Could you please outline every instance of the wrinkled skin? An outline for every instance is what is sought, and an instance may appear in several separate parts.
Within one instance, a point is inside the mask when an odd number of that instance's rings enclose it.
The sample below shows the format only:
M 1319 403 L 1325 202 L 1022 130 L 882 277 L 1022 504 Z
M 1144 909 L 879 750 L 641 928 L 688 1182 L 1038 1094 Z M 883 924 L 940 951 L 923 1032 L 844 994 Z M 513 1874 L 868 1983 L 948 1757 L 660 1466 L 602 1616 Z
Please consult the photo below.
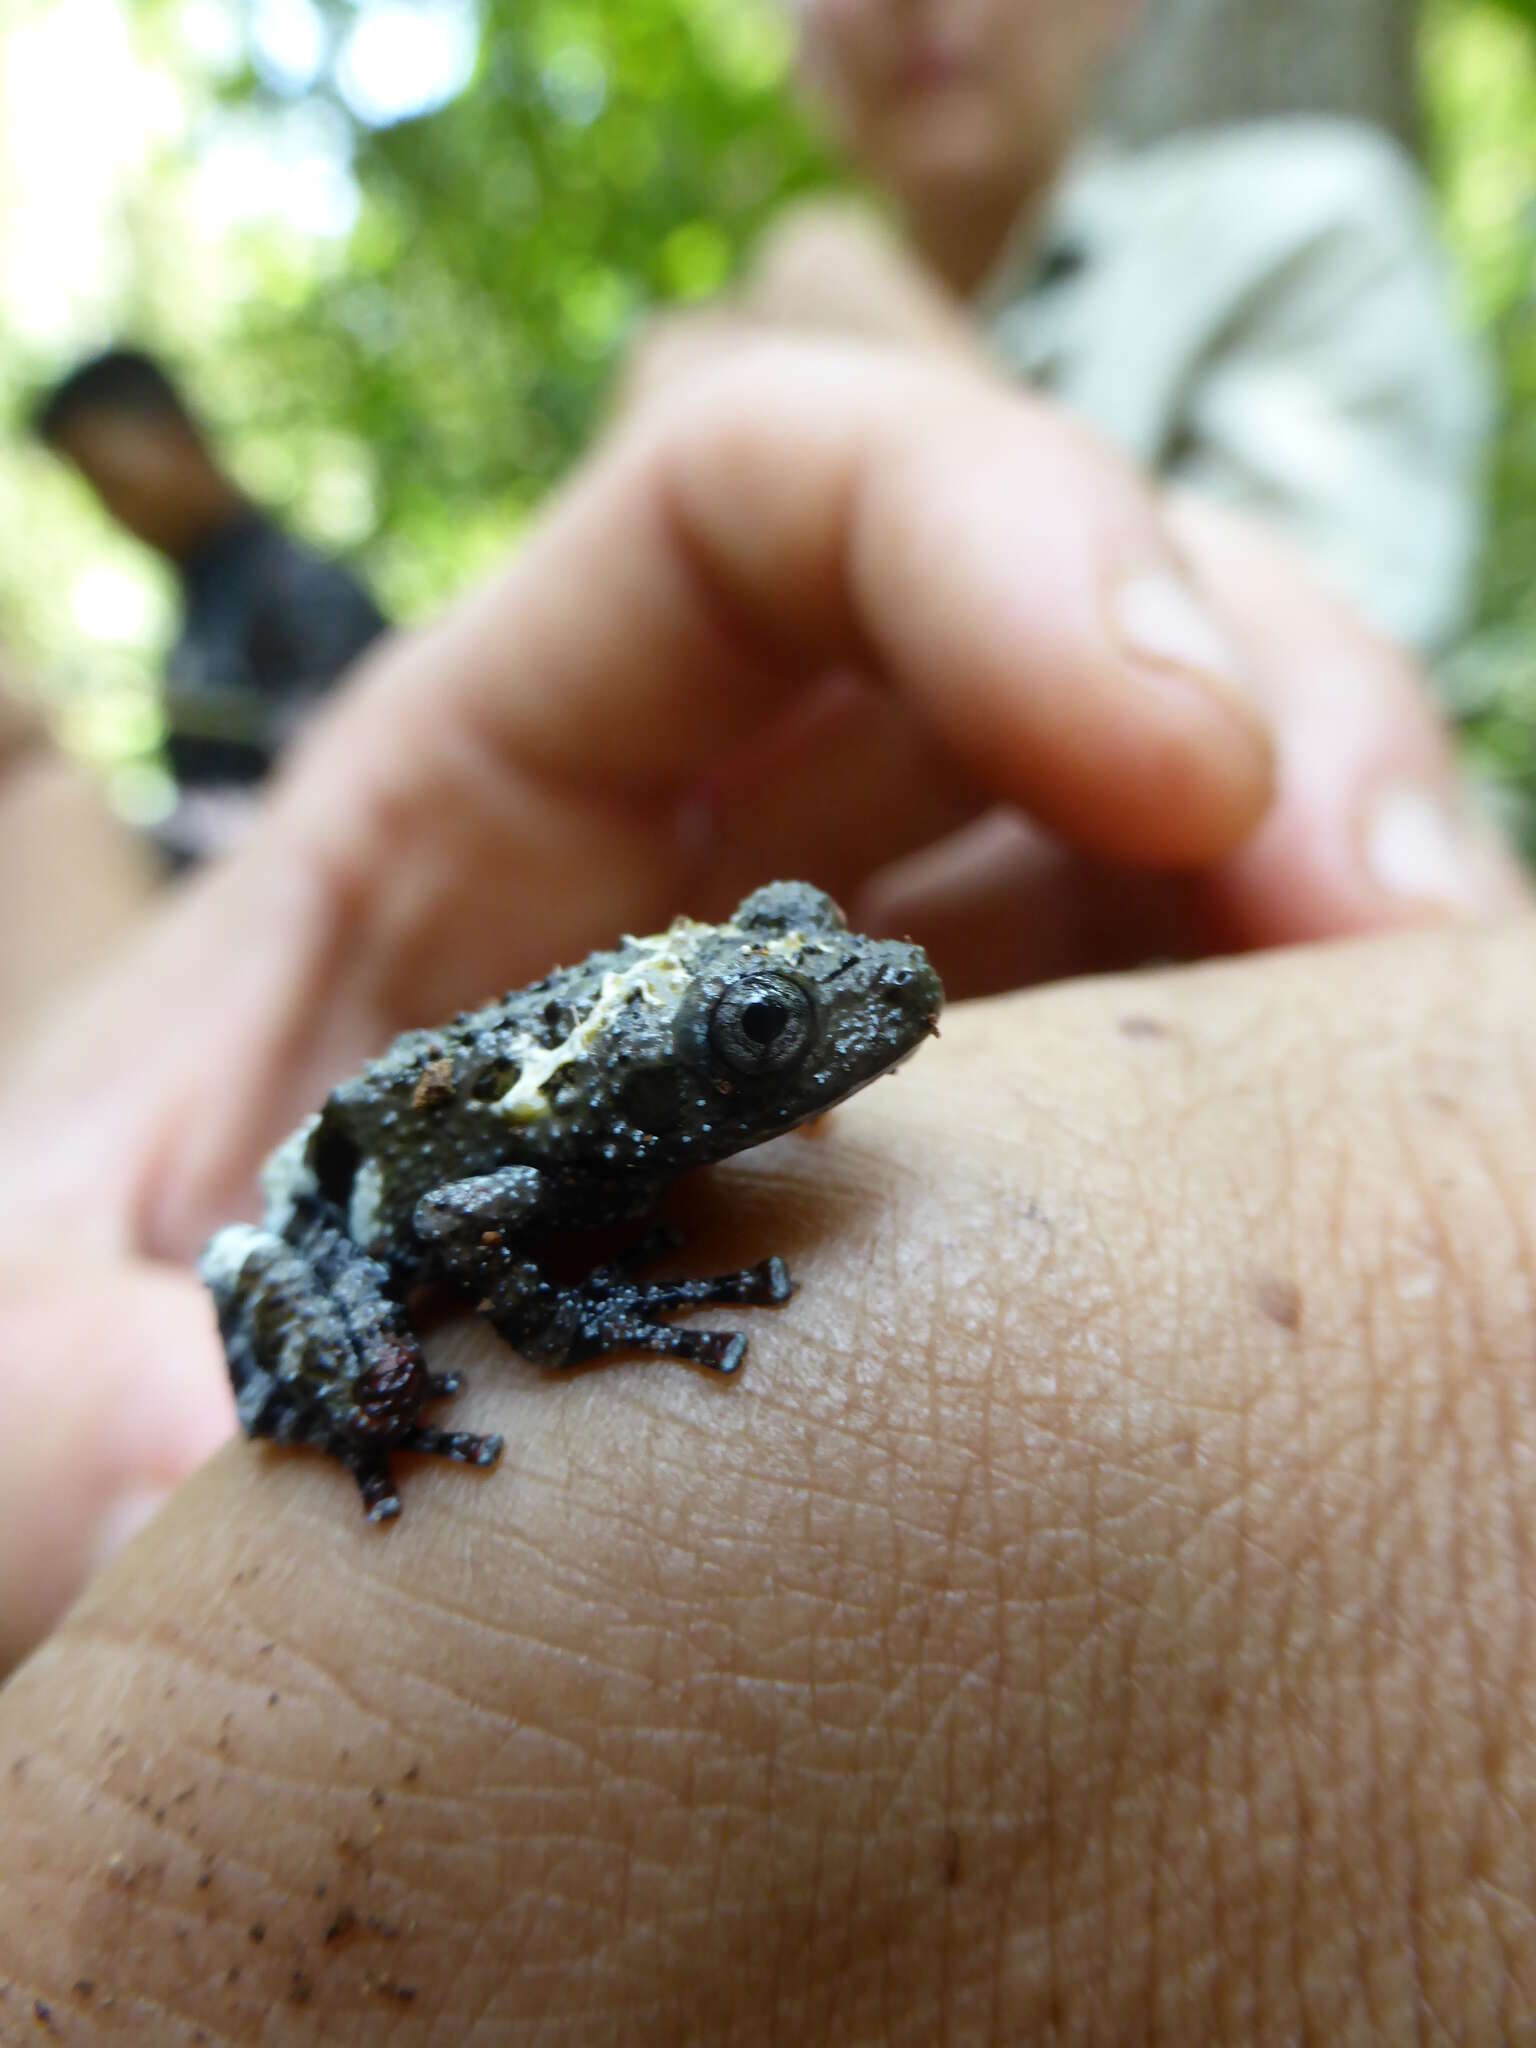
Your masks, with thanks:
M 474 1367 L 469 1423 L 507 1429 L 514 1484 L 478 1485 L 424 1465 L 395 1540 L 380 1544 L 313 1460 L 225 1452 L 183 1492 L 0 1697 L 0 2037 L 29 2039 L 36 1996 L 69 2041 L 240 2039 L 275 2029 L 284 2042 L 766 2044 L 771 2042 L 1520 2040 L 1536 2023 L 1536 1685 L 1530 1663 L 1535 1421 L 1530 927 L 1484 937 L 1428 936 L 957 1008 L 902 1085 L 861 1095 L 819 1140 L 766 1146 L 700 1180 L 687 1212 L 703 1257 L 726 1266 L 771 1233 L 804 1277 L 793 1316 L 762 1320 L 752 1374 L 731 1392 L 661 1366 L 559 1380 L 489 1371 L 493 1341 L 468 1324 L 434 1349 L 434 1365 Z

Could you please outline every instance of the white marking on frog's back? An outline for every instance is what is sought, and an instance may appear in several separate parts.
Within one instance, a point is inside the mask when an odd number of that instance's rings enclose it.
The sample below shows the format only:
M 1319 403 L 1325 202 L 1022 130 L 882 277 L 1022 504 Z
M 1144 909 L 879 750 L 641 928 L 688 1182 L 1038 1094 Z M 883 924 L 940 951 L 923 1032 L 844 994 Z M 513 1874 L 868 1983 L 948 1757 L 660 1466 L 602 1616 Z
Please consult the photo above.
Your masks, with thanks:
M 589 1009 L 560 1044 L 548 1049 L 527 1038 L 508 1049 L 521 1068 L 516 1082 L 489 1107 L 512 1122 L 526 1125 L 550 1115 L 553 1108 L 544 1090 L 555 1075 L 590 1052 L 622 1009 L 636 998 L 653 1009 L 674 1012 L 693 978 L 698 945 L 703 939 L 745 937 L 736 926 L 711 926 L 680 917 L 663 933 L 640 939 L 626 938 L 624 943 L 640 948 L 638 957 L 625 967 L 607 972 Z M 765 962 L 791 960 L 804 949 L 804 934 L 794 933 L 763 942 L 761 949 Z
M 319 1115 L 312 1115 L 297 1127 L 271 1154 L 262 1167 L 260 1178 L 264 1199 L 264 1220 L 269 1229 L 281 1233 L 291 1219 L 297 1201 L 318 1195 L 318 1180 L 305 1155 L 310 1138 L 319 1122 Z
M 641 949 L 637 958 L 626 967 L 605 973 L 593 1002 L 560 1045 L 548 1049 L 529 1039 L 511 1050 L 521 1067 L 516 1082 L 491 1106 L 510 1121 L 526 1125 L 552 1113 L 545 1087 L 558 1072 L 588 1054 L 626 1003 L 637 998 L 652 1008 L 673 1010 L 688 987 L 698 938 L 709 935 L 712 928 L 680 919 L 667 932 L 640 940 L 625 940 Z
M 272 1243 L 271 1232 L 259 1226 L 244 1223 L 225 1226 L 211 1238 L 199 1258 L 198 1271 L 205 1284 L 218 1296 L 232 1294 L 237 1287 L 246 1262 L 253 1251 L 269 1247 Z
M 361 1162 L 354 1177 L 348 1208 L 348 1233 L 353 1242 L 363 1249 L 372 1249 L 380 1236 L 380 1211 L 383 1194 L 383 1176 L 377 1159 L 369 1156 Z

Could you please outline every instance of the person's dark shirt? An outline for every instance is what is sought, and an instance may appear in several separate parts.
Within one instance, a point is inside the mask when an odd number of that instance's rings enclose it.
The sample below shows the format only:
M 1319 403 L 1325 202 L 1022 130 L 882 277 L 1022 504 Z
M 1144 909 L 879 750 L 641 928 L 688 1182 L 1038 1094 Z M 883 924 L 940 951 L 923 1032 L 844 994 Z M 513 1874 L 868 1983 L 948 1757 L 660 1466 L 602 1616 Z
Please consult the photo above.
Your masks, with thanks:
M 178 785 L 184 789 L 252 784 L 263 780 L 299 718 L 388 624 L 362 585 L 344 569 L 284 533 L 271 519 L 253 510 L 234 519 L 181 565 L 184 622 L 166 668 L 167 753 Z

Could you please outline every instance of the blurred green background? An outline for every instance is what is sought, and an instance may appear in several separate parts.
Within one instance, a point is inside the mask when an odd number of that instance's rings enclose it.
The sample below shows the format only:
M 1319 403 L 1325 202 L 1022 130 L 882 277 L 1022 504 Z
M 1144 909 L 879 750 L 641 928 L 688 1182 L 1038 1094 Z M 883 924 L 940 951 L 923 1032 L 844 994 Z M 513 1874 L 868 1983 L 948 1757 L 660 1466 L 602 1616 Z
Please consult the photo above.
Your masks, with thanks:
M 207 416 L 242 483 L 314 540 L 357 561 L 392 614 L 419 617 L 499 558 L 594 427 L 612 364 L 647 307 L 706 297 L 728 281 L 748 241 L 781 199 L 831 176 L 788 99 L 789 16 L 770 0 L 8 0 L 0 27 L 0 406 L 17 422 L 33 389 L 82 350 L 126 334 L 161 351 Z M 1536 840 L 1536 0 L 1425 0 L 1418 33 L 1426 147 L 1466 318 L 1489 339 L 1505 392 L 1480 618 L 1440 678 L 1477 758 L 1507 784 Z M 169 581 L 104 522 L 81 487 L 17 431 L 0 438 L 0 643 L 56 706 L 67 743 L 102 765 L 124 810 L 149 816 L 163 799 L 154 680 L 174 614 Z

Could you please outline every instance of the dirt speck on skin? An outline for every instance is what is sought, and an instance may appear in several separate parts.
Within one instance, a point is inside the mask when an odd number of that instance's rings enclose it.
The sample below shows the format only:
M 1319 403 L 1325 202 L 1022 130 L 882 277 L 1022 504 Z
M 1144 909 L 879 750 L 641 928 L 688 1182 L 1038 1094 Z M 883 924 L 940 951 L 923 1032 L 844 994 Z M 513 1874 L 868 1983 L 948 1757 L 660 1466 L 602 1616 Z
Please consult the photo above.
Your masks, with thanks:
M 337 1912 L 325 1929 L 322 1937 L 323 1945 L 333 1947 L 345 1941 L 358 1927 L 358 1917 L 354 1909 L 349 1906 L 343 1906 Z
M 1269 1321 L 1291 1334 L 1299 1333 L 1303 1320 L 1304 1300 L 1301 1289 L 1293 1282 L 1281 1275 L 1261 1275 L 1255 1286 L 1255 1300 L 1260 1311 Z
M 252 1924 L 248 1930 L 248 1937 L 253 1944 L 258 1945 L 264 1942 L 266 1935 L 266 1928 L 264 1923 L 257 1922 Z

